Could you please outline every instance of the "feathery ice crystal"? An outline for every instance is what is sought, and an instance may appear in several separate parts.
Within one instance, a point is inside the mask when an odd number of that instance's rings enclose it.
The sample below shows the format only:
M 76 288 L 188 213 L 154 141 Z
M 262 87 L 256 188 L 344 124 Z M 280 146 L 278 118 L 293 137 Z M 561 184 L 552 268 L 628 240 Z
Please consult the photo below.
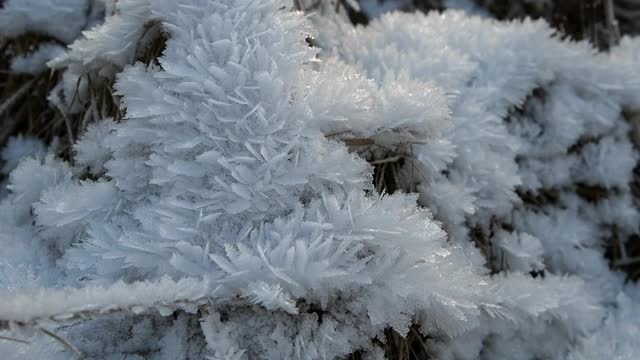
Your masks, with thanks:
M 48 65 L 65 71 L 61 96 L 49 98 L 59 108 L 71 91 L 91 94 L 87 73 L 116 78 L 115 91 L 126 114 L 118 123 L 107 117 L 90 125 L 76 144 L 72 164 L 46 154 L 46 146 L 16 137 L 2 153 L 9 184 L 0 206 L 0 310 L 2 335 L 31 341 L 30 345 L 0 340 L 0 352 L 11 358 L 67 359 L 69 350 L 97 359 L 341 359 L 359 351 L 372 360 L 383 358 L 380 342 L 389 328 L 405 336 L 413 323 L 429 340 L 429 351 L 442 359 L 506 358 L 579 358 L 615 341 L 616 356 L 630 356 L 638 351 L 621 329 L 640 327 L 638 318 L 626 315 L 638 298 L 635 286 L 623 284 L 623 275 L 610 271 L 600 246 L 613 234 L 624 240 L 637 233 L 638 213 L 631 196 L 632 171 L 638 159 L 630 125 L 621 120 L 625 110 L 638 109 L 639 80 L 631 75 L 639 60 L 637 40 L 629 39 L 608 55 L 597 55 L 586 45 L 555 40 L 548 26 L 540 22 L 499 23 L 453 11 L 435 15 L 386 14 L 365 28 L 350 28 L 335 19 L 307 18 L 282 0 L 123 0 L 103 2 L 104 19 Z M 411 193 L 378 194 L 370 162 L 387 162 L 391 153 L 405 157 L 396 182 Z M 153 37 L 149 32 L 166 34 L 166 48 L 154 64 L 133 63 L 137 50 Z M 21 22 L 22 27 L 60 37 L 54 24 Z M 64 346 L 36 328 L 51 329 L 69 342 Z M 603 198 L 585 200 L 584 189 L 603 189 Z M 348 150 L 363 139 L 368 146 L 356 154 Z M 545 193 L 556 194 L 552 201 L 530 200 Z M 306 38 L 316 37 L 323 49 L 308 46 Z

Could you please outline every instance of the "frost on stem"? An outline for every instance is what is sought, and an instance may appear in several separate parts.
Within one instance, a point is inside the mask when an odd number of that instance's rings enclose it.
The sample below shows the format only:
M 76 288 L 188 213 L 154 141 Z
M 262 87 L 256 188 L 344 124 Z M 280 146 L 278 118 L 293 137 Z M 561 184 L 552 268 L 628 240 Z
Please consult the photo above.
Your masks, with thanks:
M 471 359 L 479 357 L 556 358 L 581 349 L 583 335 L 598 337 L 602 322 L 622 322 L 609 307 L 626 291 L 621 275 L 610 271 L 598 245 L 606 227 L 594 219 L 608 219 L 631 235 L 638 215 L 631 201 L 629 180 L 638 156 L 619 120 L 622 109 L 639 105 L 633 95 L 638 83 L 627 75 L 637 64 L 633 42 L 606 55 L 595 55 L 589 46 L 552 39 L 553 32 L 539 21 L 502 24 L 453 12 L 429 15 L 389 14 L 363 28 L 313 23 L 282 0 L 121 0 L 106 7 L 107 18 L 51 64 L 66 67 L 65 74 L 92 95 L 93 85 L 76 75 L 88 73 L 114 79 L 123 117 L 118 123 L 106 117 L 90 126 L 75 145 L 73 165 L 50 156 L 26 158 L 9 174 L 10 191 L 0 204 L 0 242 L 8 251 L 0 256 L 0 318 L 7 325 L 51 324 L 82 353 L 99 358 L 133 355 L 154 359 L 192 358 L 237 359 L 336 359 L 355 354 L 379 359 L 390 333 L 424 340 L 427 351 L 440 358 Z M 13 357 L 61 356 L 52 340 L 35 337 L 29 347 L 0 343 L 3 351 Z M 158 61 L 132 63 L 146 31 L 166 35 L 154 50 Z M 481 252 L 471 241 L 475 233 L 487 240 L 485 254 L 501 254 L 504 265 L 491 276 Z M 554 189 L 556 203 L 531 206 L 522 194 Z M 584 188 L 607 188 L 606 201 L 589 203 L 579 197 Z M 392 175 L 394 187 L 416 191 L 410 194 L 374 187 L 371 180 Z M 527 99 L 540 86 L 550 93 L 551 99 Z M 610 167 L 612 156 L 621 154 L 624 166 Z M 323 49 L 307 46 L 307 37 L 315 36 Z M 550 171 L 568 164 L 569 173 Z
M 148 63 L 156 61 L 164 48 L 165 34 L 151 16 L 145 13 L 148 3 L 139 1 L 77 0 L 17 1 L 6 1 L 0 11 L 0 29 L 3 53 L 7 55 L 0 63 L 0 80 L 4 85 L 0 95 L 0 115 L 5 125 L 0 133 L 0 146 L 6 143 L 9 137 L 18 134 L 32 134 L 49 143 L 62 139 L 57 150 L 66 158 L 71 158 L 72 146 L 89 124 L 107 118 L 118 120 L 122 117 L 119 107 L 119 99 L 113 95 L 114 76 L 124 66 L 139 60 Z M 65 49 L 68 44 L 71 50 Z
M 459 12 L 428 15 L 423 22 L 414 21 L 419 15 L 390 14 L 373 21 L 368 27 L 351 29 L 340 24 L 317 38 L 319 46 L 327 48 L 324 57 L 356 64 L 382 88 L 392 78 L 405 77 L 435 85 L 450 95 L 451 121 L 439 140 L 413 146 L 413 161 L 406 163 L 402 179 L 412 179 L 403 189 L 411 189 L 416 178 L 408 175 L 414 165 L 421 169 L 418 186 L 422 204 L 432 209 L 436 219 L 441 220 L 451 239 L 465 246 L 471 239 L 477 243 L 494 271 L 525 272 L 533 275 L 574 274 L 607 289 L 595 291 L 605 304 L 622 289 L 621 274 L 610 271 L 602 247 L 615 247 L 622 258 L 626 248 L 635 248 L 638 218 L 634 197 L 634 170 L 638 161 L 638 151 L 634 143 L 635 126 L 629 123 L 629 108 L 637 108 L 637 79 L 630 75 L 637 64 L 637 40 L 627 39 L 609 54 L 596 54 L 586 43 L 570 44 L 550 38 L 553 33 L 544 23 L 528 21 L 506 24 L 466 16 Z M 630 265 L 618 258 L 612 261 L 613 269 Z M 492 342 L 501 343 L 500 337 L 492 337 Z M 327 20 L 317 19 L 317 23 L 325 25 Z

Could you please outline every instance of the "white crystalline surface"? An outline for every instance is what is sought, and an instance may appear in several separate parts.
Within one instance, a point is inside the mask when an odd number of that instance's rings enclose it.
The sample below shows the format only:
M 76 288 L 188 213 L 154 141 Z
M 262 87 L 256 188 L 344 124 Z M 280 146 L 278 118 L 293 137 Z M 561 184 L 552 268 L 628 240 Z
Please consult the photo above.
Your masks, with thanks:
M 89 125 L 75 145 L 72 163 L 48 154 L 45 146 L 30 138 L 14 138 L 2 153 L 8 186 L 0 205 L 0 336 L 29 341 L 29 345 L 0 338 L 0 353 L 8 359 L 66 359 L 76 351 L 91 359 L 341 359 L 360 351 L 369 359 L 381 359 L 386 328 L 406 336 L 411 326 L 429 337 L 427 350 L 437 359 L 477 359 L 586 358 L 598 353 L 633 359 L 640 351 L 630 332 L 640 327 L 632 307 L 638 304 L 638 288 L 608 266 L 603 247 L 614 231 L 623 241 L 638 232 L 639 215 L 632 197 L 633 170 L 639 158 L 627 112 L 640 108 L 639 43 L 629 38 L 608 54 L 596 54 L 588 45 L 559 41 L 542 22 L 499 23 L 452 10 L 441 14 L 386 14 L 365 27 L 353 28 L 337 19 L 308 18 L 281 0 L 104 0 L 105 18 L 48 65 L 65 72 L 67 86 L 87 73 L 116 77 L 114 88 L 125 116 L 119 123 L 107 118 Z M 398 184 L 414 193 L 378 194 L 374 188 L 371 161 L 385 162 L 394 153 L 403 158 Z M 150 31 L 167 35 L 166 47 L 155 64 L 132 63 L 139 46 L 149 40 Z M 24 24 L 31 31 L 62 37 L 51 26 Z M 372 147 L 365 153 L 351 152 L 348 144 L 363 140 Z M 599 199 L 585 199 L 585 189 L 598 189 Z M 37 328 L 52 330 L 64 341 L 57 340 Z M 308 46 L 307 37 L 315 38 L 322 48 Z M 61 106 L 60 98 L 51 97 L 52 106 Z M 88 81 L 81 92 L 90 94 Z
M 91 12 L 94 1 L 90 0 L 5 0 L 0 9 L 0 33 L 4 37 L 14 37 L 31 33 L 49 36 L 65 43 L 70 43 L 77 38 L 86 25 L 87 21 L 86 14 Z

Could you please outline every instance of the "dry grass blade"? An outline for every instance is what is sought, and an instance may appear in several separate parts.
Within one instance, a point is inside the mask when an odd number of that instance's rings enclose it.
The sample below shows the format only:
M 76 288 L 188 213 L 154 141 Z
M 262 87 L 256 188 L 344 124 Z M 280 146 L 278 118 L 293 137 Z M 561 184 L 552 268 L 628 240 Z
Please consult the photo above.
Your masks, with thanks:
M 3 340 L 15 342 L 26 344 L 31 344 L 31 342 L 24 340 L 11 337 L 4 336 L 0 335 L 0 340 Z
M 420 333 L 417 325 L 412 325 L 409 330 L 409 333 L 404 337 L 392 330 L 387 330 L 385 333 L 386 337 L 385 350 L 385 358 L 391 360 L 427 360 L 431 358 L 429 354 L 429 347 L 426 341 L 429 337 Z
M 389 163 L 395 163 L 401 160 L 403 158 L 399 156 L 393 156 L 384 159 L 378 160 L 374 160 L 369 163 L 372 165 L 377 165 Z
M 3 125 L 0 129 L 0 148 L 3 148 L 10 137 L 20 134 L 36 136 L 48 144 L 57 139 L 66 139 L 65 145 L 58 149 L 63 159 L 71 160 L 73 147 L 77 138 L 91 122 L 107 117 L 119 122 L 122 116 L 118 97 L 114 95 L 113 84 L 115 79 L 98 76 L 96 72 L 88 72 L 78 79 L 74 93 L 68 95 L 66 108 L 56 109 L 49 104 L 48 96 L 62 78 L 62 71 L 54 71 L 50 73 L 32 74 L 18 74 L 11 71 L 11 58 L 32 52 L 42 44 L 54 43 L 64 45 L 55 39 L 37 34 L 27 34 L 18 38 L 5 40 L 0 43 L 0 52 L 11 55 L 0 58 L 0 121 Z M 146 30 L 138 41 L 138 48 L 132 62 L 139 61 L 160 66 L 158 59 L 166 47 L 167 36 L 159 22 L 152 22 L 146 25 Z M 81 83 L 87 83 L 88 93 L 80 93 Z
M 58 335 L 53 332 L 43 328 L 38 329 L 46 335 L 54 339 L 62 344 L 67 350 L 75 355 L 74 358 L 77 360 L 81 359 L 84 357 L 81 351 L 67 340 L 59 335 Z
M 0 116 L 4 115 L 16 102 L 24 96 L 34 83 L 34 80 L 30 80 L 23 84 L 8 98 L 4 100 L 2 104 L 0 104 Z

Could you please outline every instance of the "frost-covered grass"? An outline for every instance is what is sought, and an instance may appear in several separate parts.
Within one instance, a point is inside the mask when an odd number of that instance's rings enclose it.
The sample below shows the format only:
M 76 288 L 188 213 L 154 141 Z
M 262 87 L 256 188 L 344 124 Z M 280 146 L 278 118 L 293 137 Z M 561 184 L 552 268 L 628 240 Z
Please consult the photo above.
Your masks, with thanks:
M 631 334 L 640 327 L 638 286 L 618 268 L 634 266 L 640 220 L 634 171 L 640 157 L 635 116 L 640 107 L 639 40 L 627 37 L 608 53 L 597 53 L 589 44 L 562 41 L 545 22 L 528 20 L 504 23 L 458 11 L 427 14 L 384 14 L 365 27 L 353 27 L 344 17 L 321 11 L 313 16 L 294 11 L 289 0 L 103 0 L 72 16 L 74 0 L 31 3 L 31 12 L 11 1 L 0 12 L 0 18 L 23 19 L 5 36 L 8 43 L 33 30 L 71 44 L 62 54 L 41 50 L 13 53 L 6 67 L 15 80 L 20 69 L 39 69 L 44 57 L 56 76 L 55 85 L 41 89 L 39 116 L 49 121 L 62 118 L 70 147 L 65 150 L 24 135 L 11 138 L 1 154 L 6 188 L 0 195 L 0 351 L 8 359 L 68 359 L 70 354 L 97 359 L 420 359 L 530 359 L 635 358 L 640 351 Z M 6 88 L 2 94 L 18 96 L 18 90 Z M 70 32 L 80 22 L 85 33 Z M 65 18 L 70 26 L 57 29 Z M 19 113 L 13 105 L 7 116 Z

